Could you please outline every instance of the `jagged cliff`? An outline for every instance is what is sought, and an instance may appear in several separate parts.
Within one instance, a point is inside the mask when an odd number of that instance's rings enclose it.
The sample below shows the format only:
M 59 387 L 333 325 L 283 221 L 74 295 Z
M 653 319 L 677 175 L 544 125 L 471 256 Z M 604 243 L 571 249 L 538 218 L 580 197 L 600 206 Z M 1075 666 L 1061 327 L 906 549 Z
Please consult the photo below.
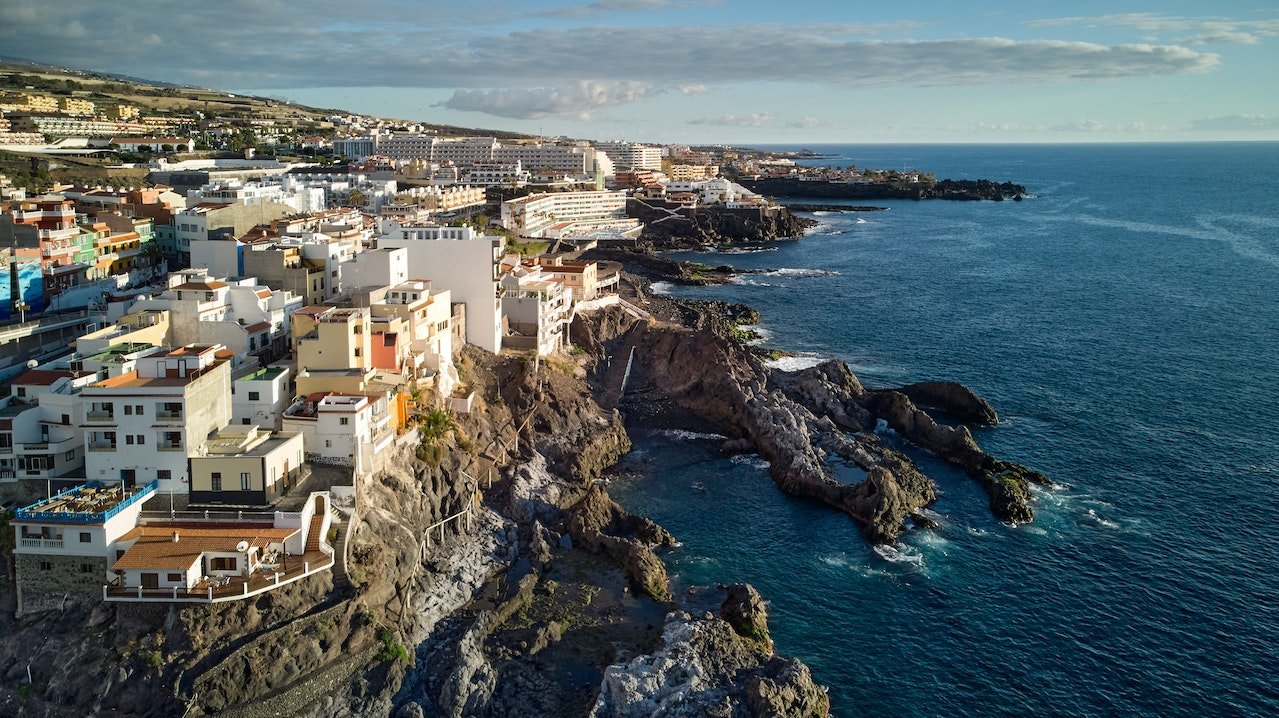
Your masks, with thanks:
M 797 217 L 784 207 L 775 205 L 758 208 L 729 209 L 717 206 L 690 207 L 653 200 L 628 199 L 627 204 L 628 216 L 639 219 L 644 225 L 641 237 L 642 242 L 657 249 L 670 249 L 739 244 L 754 244 L 783 239 L 791 239 L 801 236 L 806 228 L 815 224 L 813 220 Z
M 944 179 L 936 182 L 890 182 L 860 183 L 808 181 L 784 177 L 753 179 L 739 179 L 738 182 L 751 191 L 771 196 L 807 198 L 872 200 L 879 199 L 935 199 L 968 201 L 981 200 L 1001 201 L 1006 199 L 1019 200 L 1028 192 L 1024 186 L 1008 182 L 1000 183 L 985 179 L 971 180 Z
M 534 362 L 515 356 L 498 357 L 468 348 L 462 363 L 463 378 L 477 394 L 474 412 L 452 416 L 452 425 L 420 446 L 404 445 L 358 483 L 359 511 L 342 530 L 350 539 L 344 570 L 319 575 L 247 601 L 207 606 L 105 604 L 93 596 L 70 597 L 63 610 L 0 621 L 0 714 L 42 716 L 124 715 L 179 716 L 587 715 L 593 711 L 607 667 L 639 657 L 661 640 L 666 615 L 674 606 L 664 565 L 656 551 L 675 542 L 661 527 L 623 511 L 594 480 L 631 447 L 618 413 L 598 406 L 585 379 L 587 357 Z M 760 668 L 756 691 L 798 685 L 803 694 L 820 693 L 806 673 L 788 668 Z M 720 690 L 745 704 L 748 684 L 727 676 Z M 759 649 L 740 654 L 744 664 L 775 665 L 778 660 Z M 471 515 L 427 534 L 426 528 L 470 506 Z

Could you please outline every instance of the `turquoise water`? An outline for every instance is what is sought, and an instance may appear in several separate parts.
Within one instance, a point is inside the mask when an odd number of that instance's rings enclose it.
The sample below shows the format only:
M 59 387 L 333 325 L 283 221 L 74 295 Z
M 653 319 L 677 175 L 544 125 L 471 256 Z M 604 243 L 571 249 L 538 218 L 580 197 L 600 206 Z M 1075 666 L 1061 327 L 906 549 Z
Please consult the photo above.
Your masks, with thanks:
M 1142 716 L 1279 715 L 1279 536 L 1272 513 L 1279 482 L 1279 193 L 1279 144 L 1256 144 L 1084 146 L 913 146 L 828 147 L 829 162 L 935 171 L 939 177 L 1006 179 L 1027 185 L 1034 197 L 1021 203 L 882 202 L 884 213 L 818 215 L 822 225 L 802 240 L 757 253 L 676 255 L 776 272 L 748 276 L 735 286 L 673 289 L 677 295 L 745 301 L 762 311 L 770 344 L 796 350 L 806 358 L 841 357 L 872 387 L 934 378 L 960 380 L 992 401 L 1004 421 L 976 436 L 990 452 L 1046 472 L 1062 486 L 1038 493 L 1038 521 L 1011 528 L 992 519 L 981 489 L 964 475 L 910 450 L 941 487 L 939 532 L 912 532 L 898 548 L 874 550 L 848 518 L 777 492 L 758 459 L 730 461 L 717 456 L 714 441 L 663 434 L 640 437 L 627 463 L 644 477 L 615 483 L 611 491 L 625 506 L 665 524 L 684 544 L 667 555 L 676 585 L 752 581 L 769 602 L 778 650 L 804 659 L 830 691 L 838 716 L 1138 715 Z

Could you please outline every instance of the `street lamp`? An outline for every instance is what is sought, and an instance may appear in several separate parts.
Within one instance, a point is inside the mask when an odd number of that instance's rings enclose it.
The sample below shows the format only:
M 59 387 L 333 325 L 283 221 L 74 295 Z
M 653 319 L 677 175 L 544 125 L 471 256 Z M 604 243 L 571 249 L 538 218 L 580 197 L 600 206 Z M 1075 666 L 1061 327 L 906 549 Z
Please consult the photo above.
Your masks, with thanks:
M 21 299 L 15 302 L 14 307 L 20 314 L 20 323 L 25 323 L 25 312 L 31 307 L 28 303 Z

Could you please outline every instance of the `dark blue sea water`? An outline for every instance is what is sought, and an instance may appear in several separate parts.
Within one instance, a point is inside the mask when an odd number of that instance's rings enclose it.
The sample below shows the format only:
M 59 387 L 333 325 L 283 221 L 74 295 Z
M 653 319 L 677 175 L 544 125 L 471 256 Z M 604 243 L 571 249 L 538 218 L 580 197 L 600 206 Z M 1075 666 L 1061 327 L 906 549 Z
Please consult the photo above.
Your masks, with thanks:
M 818 216 L 823 225 L 802 240 L 753 254 L 691 254 L 704 261 L 778 270 L 731 286 L 674 290 L 678 295 L 745 301 L 762 311 L 770 345 L 846 360 L 868 385 L 883 386 L 927 379 L 956 379 L 987 397 L 1001 413 L 1001 425 L 976 432 L 989 451 L 1046 472 L 1063 486 L 1039 493 L 1034 525 L 1009 527 L 992 519 L 982 490 L 964 475 L 912 451 L 941 487 L 939 532 L 913 533 L 896 549 L 875 551 L 846 516 L 778 493 L 760 463 L 718 458 L 714 442 L 659 434 L 640 439 L 629 463 L 645 474 L 611 488 L 624 506 L 660 521 L 684 543 L 666 557 L 677 585 L 752 581 L 769 602 L 778 650 L 802 658 L 829 689 L 838 716 L 1124 716 L 1279 715 L 1279 533 L 1275 512 L 1279 470 L 1279 144 L 1203 144 L 1199 145 L 826 147 L 839 163 L 935 171 L 939 177 L 1007 179 L 1026 185 L 1035 197 L 1021 203 L 885 202 L 888 212 Z

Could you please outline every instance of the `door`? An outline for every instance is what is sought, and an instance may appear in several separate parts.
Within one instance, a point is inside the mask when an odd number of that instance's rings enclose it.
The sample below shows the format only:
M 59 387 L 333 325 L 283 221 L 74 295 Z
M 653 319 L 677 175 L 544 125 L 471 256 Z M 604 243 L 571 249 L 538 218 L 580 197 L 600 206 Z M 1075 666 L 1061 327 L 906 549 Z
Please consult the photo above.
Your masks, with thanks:
M 158 589 L 158 573 L 142 573 L 140 577 L 140 581 L 143 589 Z
M 126 486 L 130 487 L 134 486 L 136 479 L 136 470 L 132 469 L 122 469 L 120 479 L 124 481 Z

